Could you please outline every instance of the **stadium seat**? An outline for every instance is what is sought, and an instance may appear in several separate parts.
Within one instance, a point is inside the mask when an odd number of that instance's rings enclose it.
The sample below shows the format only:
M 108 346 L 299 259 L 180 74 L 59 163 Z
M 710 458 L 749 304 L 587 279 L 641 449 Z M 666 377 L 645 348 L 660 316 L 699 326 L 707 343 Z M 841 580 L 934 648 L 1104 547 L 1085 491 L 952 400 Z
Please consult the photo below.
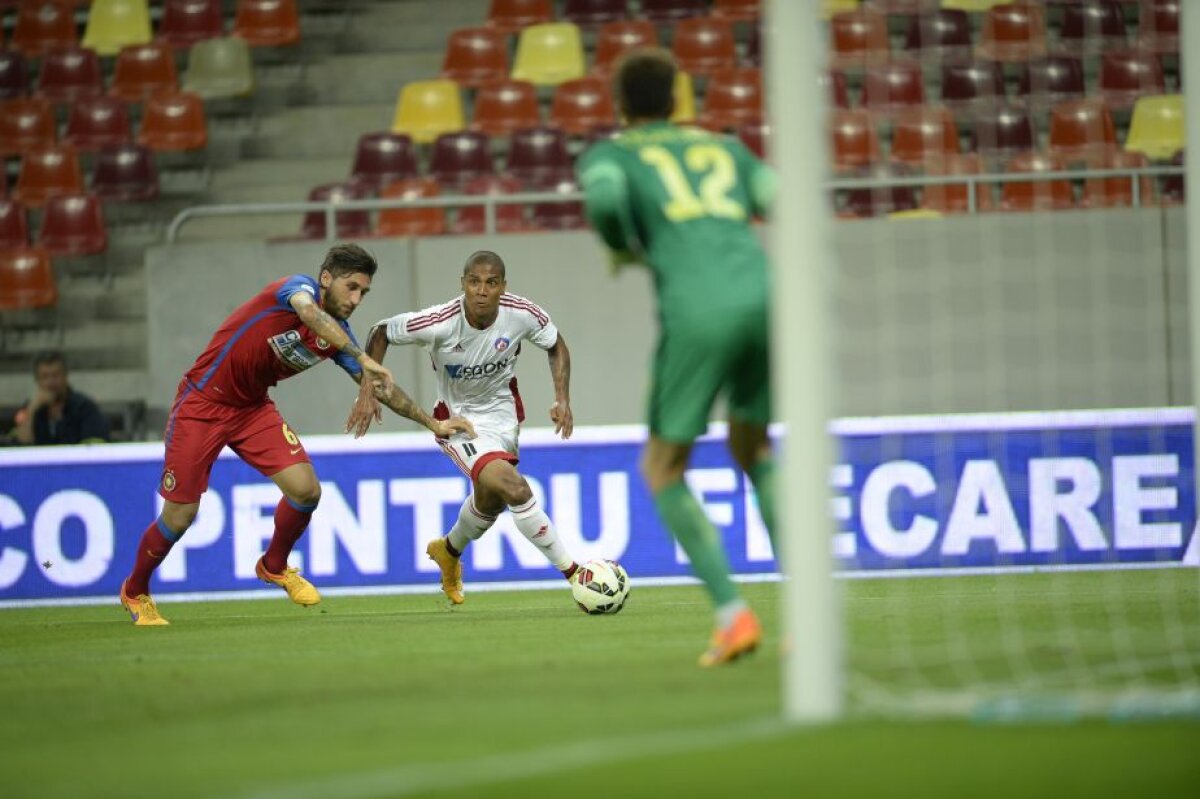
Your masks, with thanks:
M 251 47 L 278 47 L 292 45 L 300 41 L 301 37 L 300 20 L 296 0 L 238 0 L 231 35 L 244 39 Z
M 889 215 L 894 213 L 916 210 L 917 204 L 914 187 L 902 186 L 888 187 L 880 186 L 863 189 L 853 189 L 843 193 L 844 203 L 837 214 L 840 218 L 870 218 Z M 905 174 L 902 170 L 894 174 L 887 172 L 874 173 L 876 177 L 885 178 L 896 177 Z
M 848 12 L 856 10 L 858 7 L 859 0 L 821 0 L 820 17 L 823 21 L 828 21 L 836 14 Z
M 207 117 L 203 100 L 198 95 L 188 92 L 164 92 L 149 97 L 144 104 L 138 142 L 156 152 L 178 152 L 204 149 L 208 142 Z
M 150 95 L 162 91 L 175 91 L 178 87 L 178 80 L 173 53 L 168 45 L 160 41 L 147 44 L 133 45 L 121 49 L 116 59 L 110 94 L 130 103 L 140 102 Z
M 592 72 L 599 76 L 607 76 L 621 55 L 626 51 L 637 47 L 657 45 L 659 41 L 657 31 L 653 23 L 647 20 L 624 20 L 605 24 L 598 30 Z
M 503 80 L 480 87 L 476 95 L 470 128 L 494 137 L 504 137 L 521 128 L 535 127 L 541 124 L 540 110 L 536 87 L 525 81 Z
M 49 254 L 42 247 L 19 247 L 15 248 L 0 248 L 0 311 L 11 311 L 54 306 L 57 302 L 57 289 Z
M 1103 50 L 1122 48 L 1128 43 L 1123 10 L 1120 3 L 1115 0 L 1086 0 L 1086 2 L 1070 3 L 1062 6 L 1062 17 L 1059 27 L 1059 46 L 1063 51 L 1075 55 L 1093 55 Z
M 708 13 L 708 5 L 707 0 L 641 0 L 640 4 L 642 17 L 657 24 L 672 23 L 691 17 L 702 16 Z
M 1116 135 L 1112 115 L 1103 102 L 1093 99 L 1067 101 L 1059 104 L 1050 111 L 1049 146 L 1052 152 L 1067 162 L 1099 159 L 1103 154 L 1116 147 Z
M 1152 52 L 1160 54 L 1175 54 L 1179 52 L 1179 16 L 1181 3 L 1177 0 L 1142 0 L 1140 11 L 1138 37 L 1139 46 Z
M 901 109 L 923 105 L 925 101 L 923 72 L 919 63 L 908 61 L 893 61 L 885 65 L 868 67 L 864 79 L 861 103 L 863 107 L 873 112 L 886 115 L 893 113 Z
M 761 52 L 761 25 L 752 25 L 746 40 L 742 62 L 746 66 L 762 67 Z
M 206 100 L 230 98 L 248 95 L 254 90 L 255 82 L 249 47 L 243 39 L 236 37 L 224 37 L 204 40 L 195 44 L 190 50 L 187 68 L 183 81 L 183 89 L 197 94 Z
M 101 204 L 96 195 L 86 194 L 55 196 L 46 203 L 39 231 L 38 244 L 46 249 L 51 256 L 82 256 L 102 253 L 107 247 L 108 239 Z
M 495 28 L 478 27 L 455 30 L 449 35 L 443 60 L 441 77 L 454 81 L 464 87 L 476 88 L 507 77 L 509 72 L 507 36 Z
M 1032 118 L 1027 111 L 1014 107 L 1002 107 L 996 109 L 981 111 L 976 118 L 973 133 L 973 141 L 976 149 L 985 158 L 1006 157 L 1035 147 L 1036 137 Z
M 970 185 L 966 183 L 954 184 L 927 185 L 923 188 L 921 207 L 946 215 L 970 213 Z M 942 159 L 930 162 L 925 165 L 925 174 L 931 176 L 978 175 L 984 172 L 981 161 L 977 154 L 949 155 Z M 995 207 L 991 184 L 976 184 L 975 199 L 975 211 L 982 213 L 993 211 Z
M 943 64 L 941 82 L 942 102 L 954 111 L 973 111 L 1003 104 L 1006 91 L 1003 67 L 999 62 L 989 61 L 962 62 Z
M 869 65 L 886 63 L 889 58 L 889 40 L 885 15 L 868 8 L 862 8 L 858 10 L 836 14 L 831 18 L 830 25 L 832 66 L 838 69 L 862 69 Z
M 367 199 L 369 195 L 367 188 L 355 182 L 321 184 L 311 189 L 307 199 L 311 201 L 329 201 L 337 203 L 353 200 Z M 345 239 L 367 236 L 371 234 L 370 213 L 365 210 L 340 210 L 335 212 L 335 237 Z M 306 212 L 299 235 L 305 239 L 325 239 L 327 234 L 326 215 L 322 209 Z
M 731 68 L 717 71 L 711 74 L 706 89 L 702 122 L 705 127 L 715 130 L 736 129 L 741 123 L 759 121 L 763 115 L 763 89 L 761 71 L 755 68 Z
M 852 171 L 871 166 L 880 160 L 879 140 L 870 115 L 864 110 L 835 110 L 830 112 L 827 123 L 832 142 L 832 158 L 835 171 L 842 172 Z
M 1026 212 L 1050 210 L 1067 210 L 1075 207 L 1074 190 L 1066 178 L 1025 182 L 1007 182 L 1002 184 L 1000 210 L 1010 212 Z M 1033 152 L 1026 152 L 1013 157 L 1007 168 L 1008 173 L 1031 173 L 1062 172 L 1066 170 L 1066 163 L 1056 155 Z
M 147 0 L 93 0 L 87 15 L 87 22 L 83 38 L 83 46 L 94 50 L 98 54 L 104 56 L 116 55 L 122 48 L 132 45 L 145 44 L 151 41 L 152 35 L 148 4 Z
M 939 0 L 866 0 L 872 7 L 889 16 L 913 16 L 937 11 Z
M 555 91 L 550 112 L 550 122 L 570 135 L 583 136 L 596 126 L 610 126 L 616 124 L 618 119 L 615 104 L 607 81 L 594 77 L 585 77 L 560 84 Z
M 408 83 L 401 90 L 392 127 L 393 132 L 409 135 L 415 142 L 422 144 L 432 142 L 441 134 L 461 130 L 464 126 L 463 106 L 459 86 L 452 81 L 442 79 Z
M 550 22 L 554 20 L 553 0 L 491 0 L 487 17 L 487 25 L 505 34 L 515 33 L 529 26 Z
M 350 179 L 368 187 L 373 192 L 399 180 L 418 176 L 419 170 L 415 148 L 410 137 L 386 131 L 362 134 L 358 139 L 355 156 L 351 171 Z
M 597 126 L 588 131 L 584 138 L 585 148 L 596 142 L 615 139 L 623 132 L 624 128 L 618 124 Z
M 565 0 L 561 14 L 561 19 L 576 24 L 582 28 L 589 27 L 597 27 L 612 22 L 626 19 L 628 15 L 628 0 Z
M 20 204 L 13 200 L 0 197 L 0 250 L 5 250 L 21 247 L 29 246 L 29 237 L 26 211 Z
M 150 200 L 158 196 L 159 184 L 157 169 L 153 152 L 144 146 L 136 144 L 124 144 L 101 149 L 96 155 L 91 178 L 91 190 L 107 201 L 138 202 Z
M 94 51 L 83 48 L 74 47 L 49 51 L 41 58 L 41 66 L 34 94 L 55 103 L 69 103 L 79 99 L 99 96 L 104 93 L 104 80 L 99 59 Z
M 1064 100 L 1081 99 L 1085 96 L 1085 81 L 1083 65 L 1080 59 L 1063 56 L 1052 56 L 1020 65 L 1018 70 L 1016 95 L 1028 106 L 1036 110 L 1044 109 Z
M 81 151 L 93 151 L 110 146 L 129 143 L 133 140 L 132 126 L 128 107 L 124 101 L 111 97 L 99 97 L 78 101 L 69 108 L 67 125 L 63 137 L 64 142 Z
M 531 187 L 540 188 L 559 175 L 572 169 L 572 159 L 567 147 L 567 138 L 563 131 L 551 126 L 517 131 L 510 140 L 505 169 L 506 174 Z
M 519 181 L 509 176 L 491 175 L 483 175 L 474 179 L 463 188 L 464 194 L 472 196 L 497 195 L 508 195 L 521 192 L 523 188 Z M 449 231 L 454 234 L 463 235 L 482 234 L 486 232 L 486 210 L 483 206 L 461 207 Z M 525 206 L 521 204 L 505 204 L 495 206 L 495 230 L 499 233 L 516 232 L 529 230 L 530 226 L 525 220 Z
M 1134 180 L 1128 177 L 1102 178 L 1087 179 L 1084 183 L 1083 195 L 1079 205 L 1084 208 L 1098 208 L 1131 207 L 1135 206 L 1133 194 Z M 1141 153 L 1112 150 L 1088 166 L 1103 169 L 1142 168 L 1149 166 L 1149 160 Z M 1142 177 L 1137 180 L 1139 188 L 1139 205 L 1144 206 L 1155 205 L 1157 201 L 1153 179 L 1149 177 Z
M 1131 122 L 1125 145 L 1125 150 L 1143 153 L 1153 160 L 1168 160 L 1186 145 L 1184 109 L 1184 99 L 1182 95 L 1143 96 L 1135 103 Z
M 1098 85 L 1100 95 L 1109 107 L 1115 110 L 1129 110 L 1139 97 L 1145 95 L 1160 95 L 1166 92 L 1164 73 L 1158 55 L 1147 51 L 1129 50 L 1102 52 Z
M 224 35 L 224 24 L 221 0 L 165 0 L 162 10 L 162 16 L 157 29 L 157 37 L 177 50 L 187 49 L 199 42 Z
M 758 20 L 762 14 L 760 0 L 715 0 L 712 11 L 713 16 L 733 22 L 748 22 Z
M 948 9 L 961 10 L 971 13 L 983 13 L 995 6 L 1008 3 L 1011 0 L 942 0 L 941 6 Z
M 8 198 L 8 182 L 7 169 L 0 169 L 0 199 Z
M 768 123 L 759 120 L 759 122 L 745 123 L 740 126 L 737 131 L 738 138 L 745 144 L 747 148 L 759 158 L 765 160 L 768 154 L 771 130 Z
M 38 57 L 51 50 L 74 47 L 78 40 L 73 11 L 68 4 L 54 0 L 37 0 L 23 3 L 19 6 L 10 44 L 13 49 L 30 58 Z
M 13 198 L 29 208 L 41 208 L 48 199 L 54 196 L 77 193 L 83 190 L 83 179 L 77 152 L 68 145 L 44 145 L 29 150 L 22 156 L 16 185 L 13 191 Z
M 576 230 L 586 228 L 587 223 L 582 202 L 545 202 L 533 204 L 531 210 L 532 223 L 535 228 L 549 230 Z M 549 182 L 545 190 L 566 194 L 579 192 L 580 188 L 573 175 L 568 172 Z
M 427 236 L 440 235 L 445 232 L 445 211 L 441 208 L 381 209 L 376 232 L 381 236 Z M 430 177 L 415 177 L 392 183 L 381 190 L 380 196 L 386 198 L 395 198 L 414 199 L 435 197 L 439 195 L 438 183 Z
M 41 98 L 18 98 L 0 102 L 0 157 L 20 154 L 35 147 L 54 144 L 57 134 L 53 105 Z
M 29 94 L 29 71 L 25 57 L 19 51 L 0 49 L 0 101 L 10 99 L 24 97 Z
M 483 133 L 462 131 L 442 134 L 434 141 L 428 172 L 442 187 L 457 189 L 478 177 L 493 174 L 494 170 L 490 149 L 490 140 Z
M 525 80 L 540 86 L 556 85 L 566 81 L 582 77 L 585 73 L 585 62 L 579 27 L 569 23 L 548 23 L 527 27 L 521 31 L 518 41 L 516 55 L 511 77 L 516 80 Z
M 943 8 L 910 18 L 905 38 L 905 49 L 912 55 L 919 56 L 922 61 L 937 59 L 961 61 L 971 56 L 973 46 L 970 19 L 966 11 Z
M 690 123 L 696 118 L 695 103 L 695 91 L 693 82 L 690 74 L 682 70 L 677 70 L 673 88 L 674 109 L 670 121 L 676 123 Z
M 735 66 L 737 55 L 732 26 L 728 21 L 710 17 L 698 17 L 682 20 L 675 25 L 672 49 L 679 68 L 694 75 L 706 76 L 715 70 Z
M 846 74 L 835 71 L 829 71 L 823 74 L 822 80 L 827 83 L 830 92 L 829 99 L 833 107 L 847 109 L 851 107 Z
M 960 152 L 958 129 L 953 115 L 946 108 L 927 107 L 905 109 L 898 112 L 892 120 L 892 138 L 891 157 L 893 161 L 907 166 L 922 167 L 931 162 L 940 162 Z
M 1010 63 L 1026 61 L 1046 56 L 1046 29 L 1043 11 L 1040 5 L 1024 3 L 1008 3 L 994 6 L 984 13 L 977 52 L 980 58 Z
M 1171 175 L 1163 178 L 1161 200 L 1163 205 L 1175 205 L 1184 203 L 1186 198 L 1184 175 Z M 1171 166 L 1184 167 L 1185 159 L 1185 152 L 1181 150 L 1171 160 Z

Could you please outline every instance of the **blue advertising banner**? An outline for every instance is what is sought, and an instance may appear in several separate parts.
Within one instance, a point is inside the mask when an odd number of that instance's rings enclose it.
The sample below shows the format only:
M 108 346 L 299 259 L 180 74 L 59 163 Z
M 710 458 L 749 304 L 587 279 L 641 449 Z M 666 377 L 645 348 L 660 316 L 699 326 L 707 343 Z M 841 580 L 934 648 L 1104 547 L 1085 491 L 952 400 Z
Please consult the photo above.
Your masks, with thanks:
M 842 573 L 851 576 L 957 573 L 978 571 L 1200 565 L 1193 486 L 1192 412 L 1187 409 L 855 419 L 833 423 L 842 453 L 831 474 L 832 511 L 838 525 L 833 545 Z M 132 563 L 137 540 L 158 512 L 161 444 L 0 450 L 0 605 L 113 597 Z M 425 434 L 391 434 L 355 441 L 344 435 L 304 439 L 324 488 L 321 503 L 293 558 L 320 589 L 411 590 L 436 586 L 437 568 L 424 556 L 425 543 L 449 530 L 470 484 Z M 645 430 L 639 427 L 580 428 L 568 443 L 541 429 L 523 433 L 520 468 L 576 559 L 611 558 L 622 562 L 635 580 L 689 575 L 687 560 L 660 525 L 636 469 Z M 226 450 L 217 463 L 195 523 L 156 572 L 155 593 L 204 596 L 261 588 L 252 571 L 272 532 L 272 514 L 280 495 L 275 486 Z M 733 571 L 743 575 L 771 575 L 776 567 L 750 483 L 734 468 L 715 429 L 697 444 L 688 482 L 723 535 Z M 468 584 L 558 581 L 562 580 L 505 515 L 463 557 Z M 786 509 L 787 487 L 779 487 L 779 505 Z

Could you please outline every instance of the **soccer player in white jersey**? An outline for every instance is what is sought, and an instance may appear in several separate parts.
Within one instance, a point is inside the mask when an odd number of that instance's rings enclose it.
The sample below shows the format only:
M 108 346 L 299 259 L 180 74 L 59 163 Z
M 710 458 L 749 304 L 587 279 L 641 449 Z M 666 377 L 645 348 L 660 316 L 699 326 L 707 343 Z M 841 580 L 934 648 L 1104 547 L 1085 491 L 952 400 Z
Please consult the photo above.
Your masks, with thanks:
M 461 506 L 457 521 L 447 535 L 431 542 L 425 551 L 440 566 L 443 591 L 453 605 L 463 603 L 461 555 L 467 545 L 485 534 L 506 506 L 512 513 L 518 530 L 570 581 L 578 567 L 557 535 L 554 524 L 537 503 L 526 480 L 517 472 L 519 427 L 525 416 L 513 368 L 525 340 L 547 351 L 556 399 L 549 412 L 556 432 L 566 439 L 573 433 L 573 418 L 569 400 L 570 356 L 566 343 L 547 313 L 530 300 L 506 292 L 505 262 L 495 252 L 477 251 L 467 258 L 461 279 L 462 295 L 443 304 L 381 320 L 371 328 L 365 351 L 380 363 L 389 344 L 419 344 L 428 352 L 438 376 L 439 399 L 432 415 L 436 420 L 459 416 L 472 422 L 477 436 L 456 435 L 438 440 L 443 450 L 472 481 L 473 490 Z M 365 434 L 372 421 L 381 421 L 381 406 L 369 388 L 359 394 L 346 425 L 358 437 Z

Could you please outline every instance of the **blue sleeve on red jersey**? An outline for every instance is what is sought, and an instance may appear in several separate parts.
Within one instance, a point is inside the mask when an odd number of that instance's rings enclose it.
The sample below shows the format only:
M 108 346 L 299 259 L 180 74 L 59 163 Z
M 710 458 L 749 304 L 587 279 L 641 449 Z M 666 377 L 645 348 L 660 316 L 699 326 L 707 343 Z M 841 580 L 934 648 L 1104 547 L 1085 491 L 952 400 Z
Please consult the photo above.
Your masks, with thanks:
M 362 369 L 357 359 L 342 351 L 338 351 L 333 357 L 334 362 L 354 378 L 361 374 Z M 339 320 L 339 323 L 351 340 L 357 345 L 359 345 L 348 323 L 344 320 Z
M 319 301 L 320 290 L 316 280 L 309 275 L 297 274 L 287 278 L 276 292 L 276 299 L 280 306 L 289 310 L 293 310 L 290 304 L 291 297 L 299 292 L 307 292 L 314 301 Z

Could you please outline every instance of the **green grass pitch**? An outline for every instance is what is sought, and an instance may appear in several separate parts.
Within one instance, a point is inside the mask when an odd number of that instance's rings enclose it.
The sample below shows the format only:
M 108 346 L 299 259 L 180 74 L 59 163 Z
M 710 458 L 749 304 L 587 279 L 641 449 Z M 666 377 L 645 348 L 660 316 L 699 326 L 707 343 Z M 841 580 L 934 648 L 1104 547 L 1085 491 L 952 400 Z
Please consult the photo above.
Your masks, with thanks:
M 575 611 L 565 590 L 468 594 L 467 604 L 451 612 L 437 595 L 331 598 L 308 611 L 278 600 L 184 604 L 161 602 L 171 627 L 134 629 L 117 606 L 0 610 L 0 797 L 325 797 L 476 796 L 757 797 L 1200 797 L 1200 723 L 1194 720 L 979 723 L 968 720 L 892 721 L 860 717 L 825 728 L 785 729 L 774 720 L 780 703 L 780 648 L 775 584 L 745 586 L 769 631 L 763 650 L 731 667 L 705 673 L 693 663 L 709 632 L 710 612 L 699 587 L 637 587 L 619 616 L 588 617 Z M 1195 571 L 845 582 L 851 671 L 903 686 L 912 674 L 879 656 L 907 640 L 900 662 L 948 635 L 949 607 L 978 680 L 1010 673 L 1003 633 L 1015 620 L 1029 638 L 1028 657 L 1049 673 L 1080 667 L 1080 655 L 1051 634 L 1068 622 L 1087 658 L 1103 661 L 1130 644 L 1151 671 L 1165 659 L 1190 668 L 1194 687 L 1200 655 L 1200 578 Z M 1128 628 L 1129 641 L 1093 633 L 1115 621 Z M 934 680 L 942 667 L 934 660 L 922 674 Z M 947 679 L 964 677 L 948 662 Z

